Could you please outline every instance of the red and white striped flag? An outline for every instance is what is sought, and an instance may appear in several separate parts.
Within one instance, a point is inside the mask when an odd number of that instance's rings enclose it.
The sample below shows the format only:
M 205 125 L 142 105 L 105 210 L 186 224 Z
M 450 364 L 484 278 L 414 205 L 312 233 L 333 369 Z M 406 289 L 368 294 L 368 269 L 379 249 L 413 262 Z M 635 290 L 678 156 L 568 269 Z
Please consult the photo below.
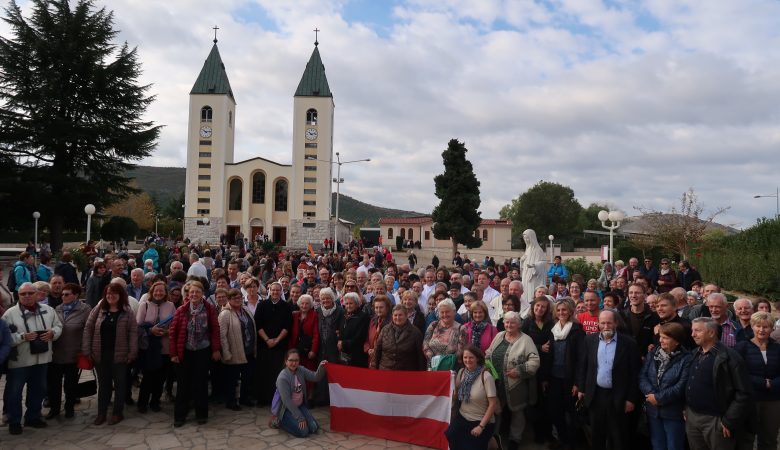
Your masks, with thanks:
M 449 445 L 444 434 L 449 424 L 451 409 L 452 375 L 449 371 L 432 372 L 390 371 L 363 369 L 328 363 L 327 369 L 330 397 L 331 431 L 354 433 L 446 450 Z

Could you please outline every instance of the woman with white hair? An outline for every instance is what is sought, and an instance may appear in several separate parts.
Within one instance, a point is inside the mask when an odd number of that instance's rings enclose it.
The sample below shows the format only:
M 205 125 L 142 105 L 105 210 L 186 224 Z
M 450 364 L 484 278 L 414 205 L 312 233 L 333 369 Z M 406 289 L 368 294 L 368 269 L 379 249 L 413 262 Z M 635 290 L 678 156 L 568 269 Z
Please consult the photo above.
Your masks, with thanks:
M 462 325 L 455 321 L 456 309 L 454 302 L 450 299 L 443 299 L 436 307 L 438 314 L 438 320 L 433 321 L 428 327 L 423 340 L 423 350 L 426 357 L 428 369 L 437 370 L 452 370 L 455 366 L 456 358 L 462 349 L 465 341 L 465 335 L 462 331 Z
M 313 308 L 314 298 L 307 294 L 302 294 L 297 301 L 298 310 L 293 312 L 292 326 L 288 345 L 290 349 L 296 348 L 299 352 L 300 358 L 300 365 L 312 371 L 316 371 L 318 361 L 317 356 L 319 348 L 319 321 L 317 313 Z M 313 382 L 308 382 L 308 392 L 310 396 L 313 394 Z
M 358 294 L 354 292 L 348 292 L 342 299 L 345 310 L 344 319 L 339 331 L 337 347 L 340 353 L 340 359 L 343 364 L 360 367 L 368 367 L 368 356 L 365 352 L 363 347 L 368 333 L 369 320 L 369 316 L 363 312 Z
M 318 318 L 318 328 L 319 338 L 317 359 L 321 361 L 326 360 L 332 362 L 339 362 L 338 333 L 344 319 L 344 310 L 338 302 L 336 302 L 337 297 L 335 292 L 330 288 L 323 288 L 320 292 L 320 305 L 317 306 L 315 311 Z M 315 404 L 320 405 L 327 405 L 329 402 L 329 394 L 327 380 L 323 379 L 318 383 L 314 394 Z
M 496 384 L 501 407 L 500 422 L 496 428 L 499 434 L 508 433 L 509 441 L 508 449 L 517 449 L 525 427 L 525 417 L 524 410 L 527 405 L 535 404 L 537 395 L 536 388 L 533 378 L 540 365 L 540 359 L 535 344 L 529 336 L 521 332 L 521 319 L 518 313 L 511 311 L 504 314 L 504 331 L 497 334 L 486 353 L 486 359 L 490 360 L 499 374 Z

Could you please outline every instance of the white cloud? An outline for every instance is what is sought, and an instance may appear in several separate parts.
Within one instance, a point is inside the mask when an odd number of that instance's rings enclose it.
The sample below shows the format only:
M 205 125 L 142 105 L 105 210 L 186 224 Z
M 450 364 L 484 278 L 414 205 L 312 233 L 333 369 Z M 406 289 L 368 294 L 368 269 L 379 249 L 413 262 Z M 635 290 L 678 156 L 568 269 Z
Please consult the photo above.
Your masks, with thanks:
M 215 3 L 202 0 L 171 0 L 159 3 L 118 0 L 105 4 L 114 10 L 120 39 L 138 47 L 144 70 L 142 82 L 152 84 L 157 100 L 148 110 L 148 118 L 165 126 L 156 153 L 145 164 L 184 166 L 185 160 L 188 94 L 210 48 L 214 23 L 219 25 L 219 46 L 238 104 L 236 120 L 236 159 L 260 156 L 286 163 L 290 159 L 292 96 L 312 50 L 313 28 L 320 27 L 320 49 L 336 105 L 335 149 L 348 159 L 370 157 L 371 164 L 344 166 L 342 192 L 381 206 L 429 212 L 436 203 L 432 178 L 442 170 L 440 153 L 453 136 L 465 141 L 481 187 L 483 217 L 495 217 L 502 206 L 542 178 L 571 186 L 582 203 L 607 202 L 632 213 L 634 204 L 663 209 L 676 203 L 681 193 L 692 185 L 707 206 L 733 206 L 722 220 L 745 227 L 775 211 L 771 199 L 753 199 L 752 195 L 772 192 L 777 182 L 780 141 L 780 90 L 777 86 L 780 57 L 780 36 L 776 33 L 780 4 L 771 0 L 747 0 L 740 2 L 555 0 L 548 2 L 411 0 L 397 3 L 389 17 L 359 19 L 355 2 L 232 0 Z M 0 23 L 0 33 L 7 36 L 7 27 Z

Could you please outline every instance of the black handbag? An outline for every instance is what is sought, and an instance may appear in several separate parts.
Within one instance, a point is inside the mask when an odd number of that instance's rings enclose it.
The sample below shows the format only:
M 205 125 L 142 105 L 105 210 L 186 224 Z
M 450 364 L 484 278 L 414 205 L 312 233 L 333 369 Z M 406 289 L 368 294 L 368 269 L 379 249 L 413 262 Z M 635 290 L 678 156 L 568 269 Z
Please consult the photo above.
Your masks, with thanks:
M 307 357 L 312 348 L 313 342 L 313 337 L 303 334 L 299 336 L 297 348 L 301 353 L 301 357 Z
M 93 376 L 92 380 L 81 381 L 77 384 L 75 392 L 75 396 L 78 398 L 83 398 L 92 396 L 97 393 L 97 376 L 94 369 L 92 371 Z M 78 377 L 79 381 L 81 379 L 82 371 L 83 370 L 79 370 Z

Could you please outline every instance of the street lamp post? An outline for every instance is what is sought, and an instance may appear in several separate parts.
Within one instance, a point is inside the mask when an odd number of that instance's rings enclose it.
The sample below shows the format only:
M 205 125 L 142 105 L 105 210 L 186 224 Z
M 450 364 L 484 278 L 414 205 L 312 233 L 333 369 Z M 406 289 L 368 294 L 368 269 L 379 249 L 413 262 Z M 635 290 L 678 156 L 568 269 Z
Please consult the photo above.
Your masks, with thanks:
M 552 234 L 548 236 L 548 238 L 550 242 L 550 263 L 552 264 L 554 260 L 554 246 L 553 248 L 554 234 L 553 236 Z
M 36 211 L 31 215 L 34 219 L 34 246 L 35 250 L 34 251 L 36 259 L 37 259 L 38 249 L 38 221 L 41 216 L 40 212 Z
M 362 162 L 368 162 L 372 160 L 370 158 L 346 161 L 341 161 L 339 152 L 335 152 L 336 160 L 318 160 L 318 161 L 337 164 L 337 177 L 332 179 L 333 182 L 337 184 L 337 192 L 336 201 L 335 218 L 333 240 L 333 248 L 335 252 L 338 252 L 338 229 L 339 213 L 340 191 L 340 185 L 345 181 L 340 176 L 341 165 Z
M 87 223 L 86 242 L 88 246 L 88 244 L 90 240 L 91 228 L 91 217 L 96 211 L 96 207 L 92 204 L 87 204 L 84 209 L 84 211 L 87 215 L 88 216 Z
M 775 219 L 780 219 L 780 186 L 776 188 L 776 193 L 774 194 L 760 195 L 755 195 L 754 198 L 775 198 L 776 200 L 776 214 Z
M 624 213 L 620 211 L 608 211 L 602 210 L 597 214 L 603 228 L 609 230 L 610 241 L 609 248 L 609 261 L 611 266 L 613 263 L 614 235 L 615 230 L 620 227 L 622 221 L 625 217 Z M 605 224 L 609 220 L 610 225 Z

